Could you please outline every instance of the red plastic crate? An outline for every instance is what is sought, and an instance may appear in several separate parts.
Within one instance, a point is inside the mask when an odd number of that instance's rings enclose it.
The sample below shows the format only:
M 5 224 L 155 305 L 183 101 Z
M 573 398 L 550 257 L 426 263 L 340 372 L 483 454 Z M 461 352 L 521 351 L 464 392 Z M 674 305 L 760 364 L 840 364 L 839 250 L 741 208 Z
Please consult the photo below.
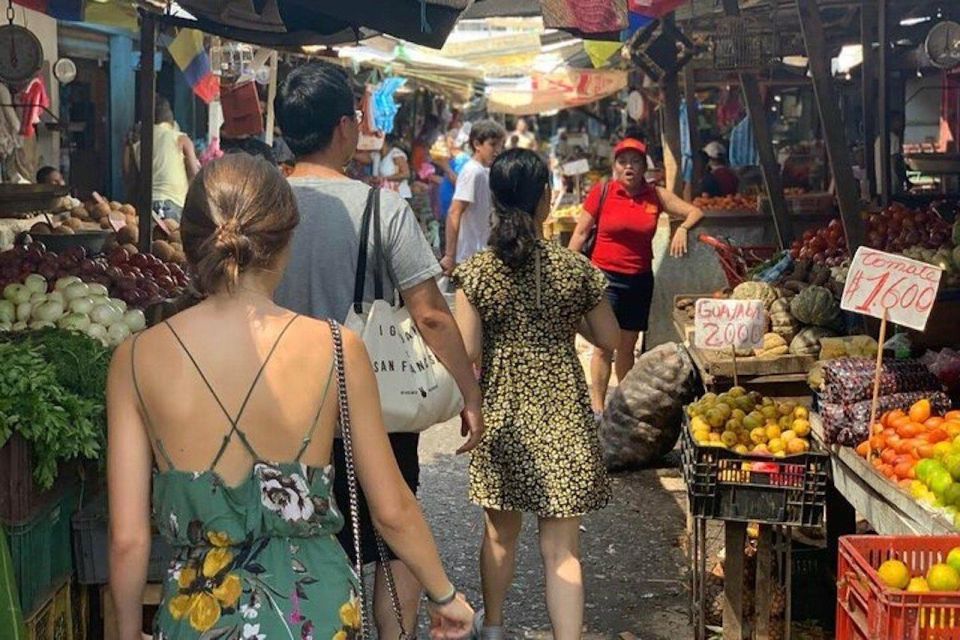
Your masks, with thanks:
M 924 574 L 931 565 L 944 561 L 950 549 L 960 545 L 959 536 L 844 536 L 839 543 L 836 636 L 837 640 L 960 640 L 960 592 L 940 592 L 912 593 L 888 587 L 882 583 L 876 570 L 887 559 L 897 559 L 906 563 L 915 576 Z

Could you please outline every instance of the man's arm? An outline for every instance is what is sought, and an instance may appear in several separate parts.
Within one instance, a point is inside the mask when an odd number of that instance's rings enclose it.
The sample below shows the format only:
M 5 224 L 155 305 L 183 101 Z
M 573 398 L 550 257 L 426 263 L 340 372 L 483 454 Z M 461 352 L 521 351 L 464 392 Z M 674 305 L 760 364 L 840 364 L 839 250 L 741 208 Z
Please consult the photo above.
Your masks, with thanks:
M 470 438 L 456 453 L 463 453 L 476 447 L 484 431 L 481 405 L 482 399 L 480 389 L 467 354 L 463 339 L 452 314 L 434 279 L 429 279 L 400 292 L 406 307 L 426 343 L 451 374 L 463 395 L 465 407 L 462 416 L 463 422 L 461 434 Z
M 197 157 L 194 145 L 188 136 L 182 134 L 179 139 L 180 148 L 183 154 L 187 176 L 191 180 L 197 175 L 200 169 L 200 163 Z
M 462 200 L 455 200 L 452 203 L 449 210 L 445 225 L 445 229 L 446 245 L 445 254 L 440 263 L 446 275 L 450 275 L 456 265 L 457 246 L 461 221 L 463 214 L 470 203 Z

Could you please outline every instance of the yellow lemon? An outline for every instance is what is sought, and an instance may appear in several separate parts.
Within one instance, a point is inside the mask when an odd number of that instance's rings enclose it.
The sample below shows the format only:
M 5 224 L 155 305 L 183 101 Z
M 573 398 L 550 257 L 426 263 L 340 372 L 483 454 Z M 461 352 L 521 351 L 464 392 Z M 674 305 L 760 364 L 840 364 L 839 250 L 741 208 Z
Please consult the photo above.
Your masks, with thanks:
M 744 444 L 738 444 L 734 447 L 734 451 L 740 454 L 745 454 L 749 452 L 749 451 L 748 447 Z
M 929 592 L 930 588 L 925 578 L 921 577 L 913 577 L 909 582 L 907 586 L 906 591 L 911 592 Z
M 773 424 L 766 426 L 766 435 L 768 440 L 778 439 L 781 435 L 781 431 L 780 426 Z
M 779 438 L 774 438 L 768 441 L 767 446 L 770 452 L 775 453 L 773 454 L 784 452 L 785 448 L 783 441 Z
M 911 578 L 909 569 L 901 560 L 892 559 L 883 562 L 877 570 L 878 575 L 887 586 L 898 589 L 904 589 L 908 584 Z
M 799 406 L 794 409 L 793 415 L 797 419 L 809 419 L 809 410 L 805 407 Z
M 783 430 L 779 438 L 785 443 L 789 443 L 793 439 L 797 438 L 797 434 L 792 430 Z
M 766 442 L 767 440 L 766 430 L 761 427 L 757 427 L 750 431 L 750 437 L 751 441 L 755 444 L 761 444 Z
M 807 442 L 805 440 L 798 438 L 793 438 L 786 443 L 786 451 L 790 454 L 797 454 L 805 452 L 808 448 Z
M 955 591 L 960 590 L 960 573 L 950 565 L 943 563 L 932 565 L 928 570 L 926 576 L 926 580 L 931 591 Z
M 808 420 L 804 418 L 795 419 L 792 425 L 792 429 L 798 437 L 806 437 L 810 432 L 810 424 Z

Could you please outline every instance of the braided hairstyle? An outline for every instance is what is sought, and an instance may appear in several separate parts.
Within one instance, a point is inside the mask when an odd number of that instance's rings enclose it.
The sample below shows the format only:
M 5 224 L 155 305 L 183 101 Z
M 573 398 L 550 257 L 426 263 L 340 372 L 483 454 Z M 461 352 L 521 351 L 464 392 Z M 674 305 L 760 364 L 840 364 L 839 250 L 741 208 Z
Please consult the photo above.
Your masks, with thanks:
M 536 228 L 538 206 L 549 184 L 549 172 L 547 166 L 538 154 L 529 150 L 514 148 L 501 153 L 494 162 L 490 171 L 490 186 L 495 213 L 489 243 L 495 255 L 512 269 L 517 269 L 524 265 L 533 253 L 538 236 Z

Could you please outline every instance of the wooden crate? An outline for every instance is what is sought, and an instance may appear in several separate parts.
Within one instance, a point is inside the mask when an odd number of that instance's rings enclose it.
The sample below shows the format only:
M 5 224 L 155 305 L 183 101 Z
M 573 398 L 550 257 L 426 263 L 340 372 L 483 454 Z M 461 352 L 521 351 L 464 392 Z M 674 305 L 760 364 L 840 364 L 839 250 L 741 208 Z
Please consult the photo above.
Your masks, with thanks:
M 71 594 L 71 585 L 68 581 L 42 604 L 36 610 L 26 621 L 27 635 L 27 640 L 75 640 Z

